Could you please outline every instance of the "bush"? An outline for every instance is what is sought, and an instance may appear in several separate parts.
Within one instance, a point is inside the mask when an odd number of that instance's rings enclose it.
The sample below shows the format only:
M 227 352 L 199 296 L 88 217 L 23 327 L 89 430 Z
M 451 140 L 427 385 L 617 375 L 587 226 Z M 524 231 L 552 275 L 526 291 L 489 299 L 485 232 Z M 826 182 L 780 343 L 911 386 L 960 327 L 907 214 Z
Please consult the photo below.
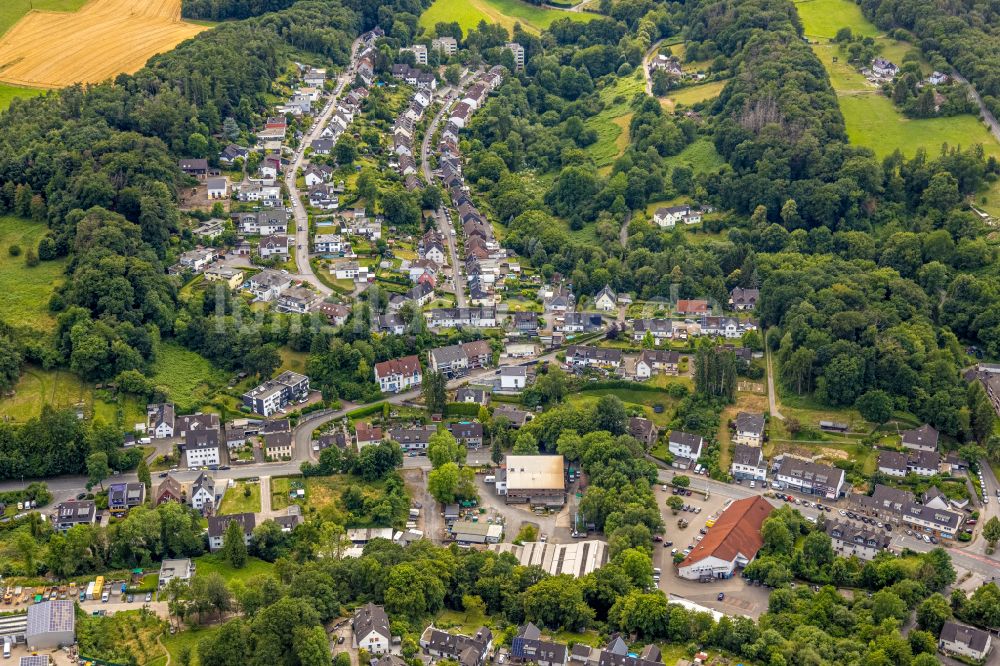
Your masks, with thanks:
M 11 257 L 16 257 L 20 256 L 21 252 L 21 248 L 18 244 L 14 244 L 9 247 L 8 252 Z

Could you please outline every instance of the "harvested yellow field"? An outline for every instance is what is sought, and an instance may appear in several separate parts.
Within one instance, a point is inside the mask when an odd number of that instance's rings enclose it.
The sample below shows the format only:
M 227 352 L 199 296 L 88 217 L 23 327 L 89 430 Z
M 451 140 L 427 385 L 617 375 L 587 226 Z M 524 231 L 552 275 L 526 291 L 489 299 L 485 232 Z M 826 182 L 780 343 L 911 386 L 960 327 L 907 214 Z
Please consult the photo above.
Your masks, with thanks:
M 206 27 L 180 21 L 181 0 L 91 0 L 77 12 L 30 11 L 0 38 L 0 81 L 19 85 L 55 88 L 78 82 L 99 82 L 123 72 L 130 73 L 137 71 L 155 54 L 170 50 L 180 42 L 197 34 Z

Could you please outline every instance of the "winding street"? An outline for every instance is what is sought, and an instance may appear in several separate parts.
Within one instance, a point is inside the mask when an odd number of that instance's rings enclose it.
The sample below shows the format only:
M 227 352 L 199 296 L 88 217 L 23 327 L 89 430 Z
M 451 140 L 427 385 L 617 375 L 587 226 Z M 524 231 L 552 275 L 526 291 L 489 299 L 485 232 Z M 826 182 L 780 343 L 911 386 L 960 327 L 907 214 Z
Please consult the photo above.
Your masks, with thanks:
M 647 95 L 652 95 L 652 80 L 649 68 L 649 64 L 651 59 L 663 41 L 663 38 L 654 42 L 643 57 L 642 65 Z
M 289 195 L 296 227 L 295 238 L 296 249 L 295 254 L 298 275 L 307 280 L 325 297 L 332 294 L 333 290 L 321 282 L 315 275 L 309 260 L 309 224 L 308 215 L 301 200 L 302 194 L 298 189 L 296 184 L 298 170 L 305 166 L 304 149 L 318 137 L 329 121 L 336 107 L 336 100 L 343 90 L 355 77 L 355 58 L 362 40 L 358 38 L 352 43 L 351 64 L 338 78 L 336 86 L 327 103 L 315 121 L 309 133 L 304 135 L 293 160 L 285 172 L 285 182 Z
M 990 110 L 987 108 L 980 95 L 973 85 L 959 73 L 956 70 L 953 74 L 954 78 L 959 82 L 967 85 L 970 95 L 978 105 L 980 109 L 981 116 L 986 123 L 992 135 L 1000 142 L 1000 124 Z

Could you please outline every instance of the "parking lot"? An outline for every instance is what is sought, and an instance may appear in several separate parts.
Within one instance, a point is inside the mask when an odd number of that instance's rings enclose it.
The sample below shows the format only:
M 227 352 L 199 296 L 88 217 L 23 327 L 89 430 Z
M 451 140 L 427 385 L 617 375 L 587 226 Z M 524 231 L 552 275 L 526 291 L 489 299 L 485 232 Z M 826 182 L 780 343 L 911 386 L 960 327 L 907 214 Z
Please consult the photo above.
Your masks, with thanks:
M 480 506 L 487 510 L 487 517 L 502 517 L 505 528 L 504 541 L 509 542 L 513 540 L 524 523 L 531 523 L 538 528 L 539 536 L 545 535 L 548 540 L 557 543 L 567 543 L 571 541 L 572 524 L 577 500 L 576 495 L 577 483 L 570 484 L 567 488 L 567 504 L 557 511 L 551 512 L 535 512 L 526 504 L 507 504 L 504 497 L 497 494 L 495 485 L 484 483 L 485 475 L 476 475 L 476 482 L 481 502 Z

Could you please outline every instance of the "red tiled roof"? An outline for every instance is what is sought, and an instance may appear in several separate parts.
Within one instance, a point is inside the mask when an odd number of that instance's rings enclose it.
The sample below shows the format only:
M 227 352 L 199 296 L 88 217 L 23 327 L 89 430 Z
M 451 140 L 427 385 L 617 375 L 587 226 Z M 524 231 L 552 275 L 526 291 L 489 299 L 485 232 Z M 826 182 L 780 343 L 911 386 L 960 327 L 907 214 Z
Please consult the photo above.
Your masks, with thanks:
M 378 377 L 385 377 L 393 374 L 410 375 L 415 374 L 420 372 L 420 365 L 418 357 L 415 354 L 400 358 L 386 361 L 375 364 L 375 369 Z
M 684 567 L 700 561 L 706 557 L 713 556 L 725 561 L 732 561 L 738 553 L 752 559 L 762 546 L 761 525 L 775 508 L 760 495 L 734 502 L 720 517 L 705 537 L 679 566 Z

